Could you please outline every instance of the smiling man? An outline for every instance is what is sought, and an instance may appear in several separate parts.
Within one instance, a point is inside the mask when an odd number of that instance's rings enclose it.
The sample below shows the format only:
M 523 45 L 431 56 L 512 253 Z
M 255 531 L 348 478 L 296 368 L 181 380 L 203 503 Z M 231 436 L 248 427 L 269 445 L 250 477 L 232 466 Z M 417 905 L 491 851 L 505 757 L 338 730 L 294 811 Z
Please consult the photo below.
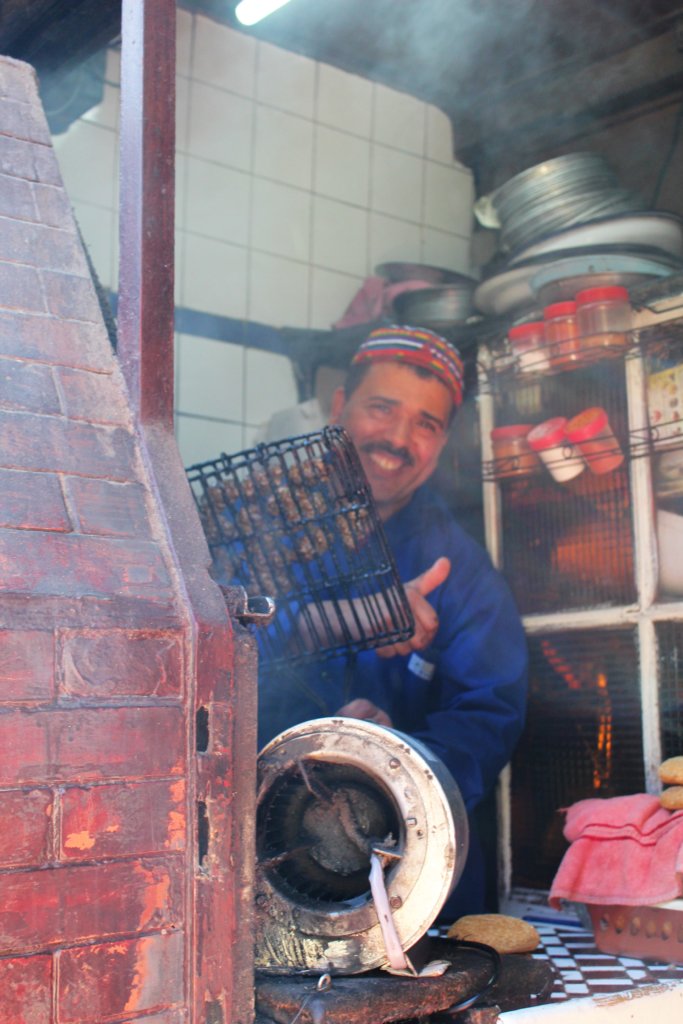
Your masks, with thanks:
M 358 654 L 352 664 L 341 658 L 313 668 L 293 691 L 272 678 L 260 692 L 261 739 L 265 741 L 283 729 L 309 718 L 338 714 L 370 720 L 396 728 L 426 743 L 450 770 L 459 787 L 470 815 L 492 792 L 499 773 L 510 758 L 523 726 L 526 696 L 527 648 L 520 620 L 505 581 L 493 567 L 486 553 L 457 523 L 448 505 L 429 483 L 447 439 L 449 426 L 463 398 L 463 367 L 457 350 L 441 337 L 420 327 L 384 327 L 372 332 L 354 356 L 346 383 L 333 397 L 331 421 L 346 428 L 358 452 L 415 618 L 415 633 L 406 642 Z M 467 866 L 448 912 L 453 916 L 485 910 L 482 856 L 475 836 Z

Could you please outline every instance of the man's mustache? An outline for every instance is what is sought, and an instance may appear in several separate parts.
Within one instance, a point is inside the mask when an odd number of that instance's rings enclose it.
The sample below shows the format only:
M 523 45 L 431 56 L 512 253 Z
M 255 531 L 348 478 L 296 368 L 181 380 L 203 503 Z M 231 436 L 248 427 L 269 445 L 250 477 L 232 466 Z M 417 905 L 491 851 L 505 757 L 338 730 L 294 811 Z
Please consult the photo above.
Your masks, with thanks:
M 385 453 L 395 458 L 402 460 L 406 465 L 411 466 L 414 464 L 414 459 L 409 451 L 405 448 L 396 448 L 388 442 L 369 442 L 362 446 L 361 450 L 366 453 L 371 454 L 375 452 L 381 453 Z

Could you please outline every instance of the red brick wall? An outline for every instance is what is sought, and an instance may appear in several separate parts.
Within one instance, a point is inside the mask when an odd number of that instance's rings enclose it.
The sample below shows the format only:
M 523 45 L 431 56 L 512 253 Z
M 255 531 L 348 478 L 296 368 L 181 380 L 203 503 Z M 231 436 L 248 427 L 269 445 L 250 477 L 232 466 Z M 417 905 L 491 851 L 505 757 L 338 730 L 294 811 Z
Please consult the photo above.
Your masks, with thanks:
M 218 1024 L 246 1024 L 251 1005 L 249 986 L 249 867 L 240 864 L 236 831 L 249 835 L 249 822 L 233 820 L 250 802 L 236 793 L 234 675 L 231 627 L 217 591 L 198 612 L 191 594 L 215 589 L 200 564 L 197 579 L 183 580 L 183 557 L 176 551 L 154 479 L 154 459 L 132 417 L 123 379 L 110 345 L 29 67 L 0 57 L 0 1021 L 4 1024 L 93 1024 L 100 1021 L 187 1024 L 206 1020 L 205 1006 Z M 208 808 L 211 847 L 203 863 L 198 865 L 195 838 L 198 800 Z M 209 714 L 211 744 L 199 757 L 193 749 L 195 712 L 201 703 Z M 241 943 L 243 964 L 230 963 Z M 193 541 L 201 562 L 203 540 Z

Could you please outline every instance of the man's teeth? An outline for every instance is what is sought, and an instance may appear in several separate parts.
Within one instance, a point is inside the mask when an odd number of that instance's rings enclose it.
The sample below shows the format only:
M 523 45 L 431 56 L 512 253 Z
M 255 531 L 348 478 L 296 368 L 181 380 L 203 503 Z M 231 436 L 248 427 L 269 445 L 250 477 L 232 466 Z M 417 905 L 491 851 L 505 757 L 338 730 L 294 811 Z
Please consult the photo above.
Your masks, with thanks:
M 389 471 L 399 468 L 403 464 L 403 460 L 400 458 L 388 455 L 384 453 L 375 452 L 371 454 L 372 460 L 377 464 L 379 468 Z

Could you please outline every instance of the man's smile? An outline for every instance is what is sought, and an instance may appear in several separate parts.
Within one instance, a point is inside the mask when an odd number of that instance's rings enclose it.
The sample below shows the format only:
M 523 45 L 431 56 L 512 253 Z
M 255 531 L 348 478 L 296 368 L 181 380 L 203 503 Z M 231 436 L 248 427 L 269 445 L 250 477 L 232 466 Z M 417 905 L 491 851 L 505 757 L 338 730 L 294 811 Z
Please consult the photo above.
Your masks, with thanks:
M 369 444 L 362 447 L 362 452 L 380 471 L 387 472 L 394 472 L 407 466 L 411 466 L 414 461 L 411 455 L 405 449 L 397 450 L 386 444 Z

